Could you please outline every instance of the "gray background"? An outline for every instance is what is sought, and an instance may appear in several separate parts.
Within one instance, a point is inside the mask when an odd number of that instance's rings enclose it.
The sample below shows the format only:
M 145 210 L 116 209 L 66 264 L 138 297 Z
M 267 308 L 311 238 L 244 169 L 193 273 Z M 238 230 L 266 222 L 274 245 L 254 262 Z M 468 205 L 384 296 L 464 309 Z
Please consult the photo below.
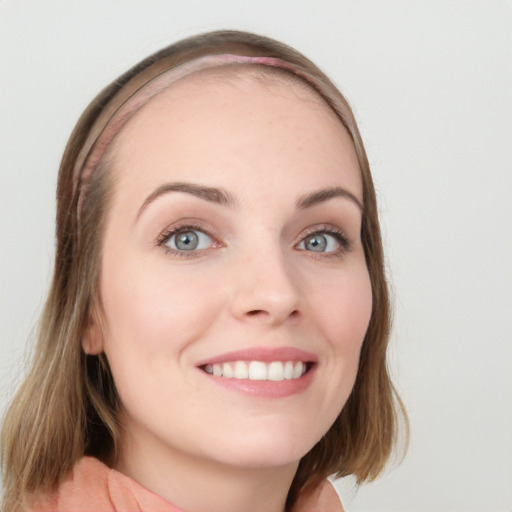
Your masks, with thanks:
M 145 55 L 184 36 L 216 28 L 238 28 L 262 33 L 290 43 L 313 59 L 336 81 L 352 103 L 365 140 L 378 191 L 396 312 L 391 353 L 391 368 L 410 414 L 411 447 L 403 465 L 388 471 L 378 482 L 356 490 L 350 478 L 337 484 L 348 512 L 512 511 L 512 200 L 512 100 L 512 2 L 504 0 L 299 0 L 77 1 L 4 0 L 0 2 L 0 171 L 1 322 L 0 339 L 0 409 L 4 407 L 25 364 L 27 341 L 33 331 L 49 283 L 53 253 L 54 192 L 58 163 L 69 133 L 84 107 L 103 86 Z

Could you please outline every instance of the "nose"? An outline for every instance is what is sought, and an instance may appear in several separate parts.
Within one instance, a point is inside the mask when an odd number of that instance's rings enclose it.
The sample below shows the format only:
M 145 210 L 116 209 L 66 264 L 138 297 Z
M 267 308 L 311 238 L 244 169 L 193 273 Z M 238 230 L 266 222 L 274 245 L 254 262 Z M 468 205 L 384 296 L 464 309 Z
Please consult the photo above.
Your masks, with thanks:
M 274 251 L 273 254 L 253 254 L 238 265 L 237 274 L 234 281 L 235 285 L 232 301 L 232 314 L 241 321 L 261 323 L 269 325 L 277 325 L 290 319 L 298 317 L 301 313 L 301 297 L 299 289 L 298 276 L 294 274 L 292 265 L 288 264 L 282 254 L 278 251 Z

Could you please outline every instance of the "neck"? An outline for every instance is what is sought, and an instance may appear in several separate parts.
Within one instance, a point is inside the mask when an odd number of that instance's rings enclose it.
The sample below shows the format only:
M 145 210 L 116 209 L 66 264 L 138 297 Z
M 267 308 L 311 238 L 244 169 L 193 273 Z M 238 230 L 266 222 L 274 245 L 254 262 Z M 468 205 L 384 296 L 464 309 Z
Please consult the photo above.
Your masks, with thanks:
M 156 439 L 151 442 L 146 441 L 143 447 L 136 444 L 133 439 L 124 440 L 121 446 L 119 459 L 115 465 L 116 469 L 184 511 L 193 512 L 284 512 L 287 495 L 298 466 L 298 462 L 277 467 L 249 467 L 234 466 L 196 457 L 168 447 L 164 449 Z

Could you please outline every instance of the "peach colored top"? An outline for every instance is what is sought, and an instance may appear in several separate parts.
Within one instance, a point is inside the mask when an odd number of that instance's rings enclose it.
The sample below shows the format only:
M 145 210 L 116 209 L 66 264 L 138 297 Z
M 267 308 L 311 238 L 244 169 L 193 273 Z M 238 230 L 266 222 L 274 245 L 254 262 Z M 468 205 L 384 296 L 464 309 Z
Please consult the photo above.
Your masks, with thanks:
M 127 476 L 108 467 L 98 460 L 92 457 L 83 457 L 75 466 L 68 478 L 63 482 L 55 493 L 38 502 L 35 506 L 30 508 L 26 512 L 183 512 L 164 499 L 143 487 Z M 343 508 L 333 486 L 326 480 L 312 493 L 300 496 L 292 512 L 343 512 Z

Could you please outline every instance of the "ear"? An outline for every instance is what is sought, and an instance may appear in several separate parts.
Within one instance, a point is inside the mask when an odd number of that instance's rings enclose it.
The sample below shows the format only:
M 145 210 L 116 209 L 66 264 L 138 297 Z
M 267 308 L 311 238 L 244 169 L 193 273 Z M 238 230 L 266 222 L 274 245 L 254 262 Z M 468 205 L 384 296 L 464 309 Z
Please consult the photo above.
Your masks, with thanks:
M 103 352 L 104 349 L 103 336 L 102 330 L 96 317 L 93 313 L 90 318 L 89 324 L 86 329 L 82 338 L 82 345 L 84 352 L 88 355 L 97 355 Z

